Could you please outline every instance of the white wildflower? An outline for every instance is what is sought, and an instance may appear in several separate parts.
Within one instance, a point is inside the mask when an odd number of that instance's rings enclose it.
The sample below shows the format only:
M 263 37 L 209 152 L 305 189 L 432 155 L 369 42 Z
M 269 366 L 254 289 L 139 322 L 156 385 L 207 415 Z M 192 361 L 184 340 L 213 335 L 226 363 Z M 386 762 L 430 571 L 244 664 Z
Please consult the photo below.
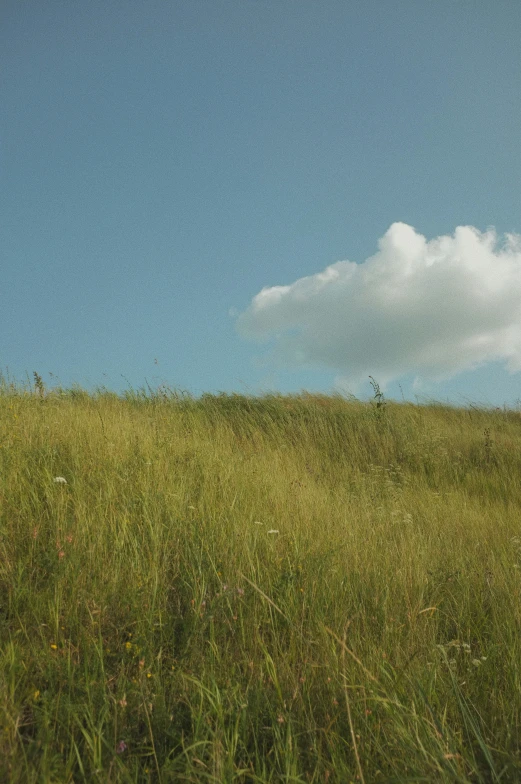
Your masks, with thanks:
M 271 529 L 266 533 L 271 534 L 278 534 L 279 532 L 279 530 L 277 529 Z
M 62 476 L 58 476 L 53 479 L 54 484 L 55 483 L 60 484 L 67 484 L 67 480 L 63 477 Z

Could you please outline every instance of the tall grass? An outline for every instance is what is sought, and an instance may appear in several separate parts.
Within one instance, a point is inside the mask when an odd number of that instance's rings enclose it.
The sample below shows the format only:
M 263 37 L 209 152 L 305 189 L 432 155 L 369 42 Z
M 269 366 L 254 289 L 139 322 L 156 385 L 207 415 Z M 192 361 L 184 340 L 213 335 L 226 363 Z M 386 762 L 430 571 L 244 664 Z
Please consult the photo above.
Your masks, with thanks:
M 4 383 L 0 392 L 0 780 L 19 782 L 475 782 L 521 781 L 521 415 L 515 412 L 390 403 L 374 405 L 317 395 L 248 397 L 236 395 L 203 396 L 200 400 L 164 389 L 112 394 L 107 391 L 24 389 Z

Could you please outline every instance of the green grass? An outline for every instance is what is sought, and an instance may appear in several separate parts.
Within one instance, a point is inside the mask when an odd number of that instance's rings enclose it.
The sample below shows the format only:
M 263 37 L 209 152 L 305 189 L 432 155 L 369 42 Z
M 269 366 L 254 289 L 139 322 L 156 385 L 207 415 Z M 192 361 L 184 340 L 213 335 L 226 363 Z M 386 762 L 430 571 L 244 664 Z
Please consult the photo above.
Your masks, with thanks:
M 205 395 L 199 400 L 163 389 L 116 394 L 73 390 L 22 389 L 4 382 L 0 390 L 0 780 L 19 782 L 377 782 L 518 782 L 521 778 L 521 417 L 516 411 L 388 403 L 376 397 L 372 405 L 338 397 Z

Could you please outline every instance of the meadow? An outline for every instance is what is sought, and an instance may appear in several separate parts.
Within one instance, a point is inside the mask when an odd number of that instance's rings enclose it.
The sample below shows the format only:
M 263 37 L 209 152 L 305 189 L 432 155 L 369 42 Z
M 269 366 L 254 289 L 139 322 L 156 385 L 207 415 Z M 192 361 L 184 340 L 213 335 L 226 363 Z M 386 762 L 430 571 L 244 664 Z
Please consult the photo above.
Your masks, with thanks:
M 375 383 L 372 402 L 306 394 L 287 396 L 204 395 L 198 399 L 163 387 L 116 394 L 104 389 L 90 394 L 78 388 L 47 390 L 37 373 L 31 389 L 3 381 L 0 390 L 0 780 L 8 782 L 210 782 L 347 784 L 351 782 L 519 782 L 521 777 L 521 416 L 517 410 L 386 402 Z

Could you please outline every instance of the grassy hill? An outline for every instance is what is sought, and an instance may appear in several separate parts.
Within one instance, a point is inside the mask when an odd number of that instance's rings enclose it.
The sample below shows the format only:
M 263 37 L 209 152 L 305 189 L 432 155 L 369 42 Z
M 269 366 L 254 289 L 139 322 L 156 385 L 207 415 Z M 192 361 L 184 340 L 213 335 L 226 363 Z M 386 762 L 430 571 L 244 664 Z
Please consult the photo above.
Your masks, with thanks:
M 88 394 L 79 389 L 46 391 L 41 382 L 31 391 L 4 384 L 0 392 L 0 780 L 20 782 L 442 782 L 513 782 L 521 779 L 521 415 L 515 411 L 389 403 L 377 396 L 371 405 L 327 396 L 204 396 L 198 400 L 168 391 Z

